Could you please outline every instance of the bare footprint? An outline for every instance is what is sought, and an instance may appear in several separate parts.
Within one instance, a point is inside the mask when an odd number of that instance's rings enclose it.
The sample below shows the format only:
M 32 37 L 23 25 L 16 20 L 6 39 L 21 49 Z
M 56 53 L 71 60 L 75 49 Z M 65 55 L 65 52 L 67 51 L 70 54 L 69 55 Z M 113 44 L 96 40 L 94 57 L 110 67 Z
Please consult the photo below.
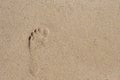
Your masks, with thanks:
M 39 69 L 38 67 L 38 63 L 37 58 L 38 60 L 37 55 L 39 55 L 35 52 L 37 48 L 38 49 L 41 49 L 39 48 L 45 47 L 46 42 L 49 32 L 50 31 L 46 28 L 37 28 L 39 29 L 35 29 L 32 33 L 31 31 L 31 35 L 29 37 L 29 41 L 28 45 L 30 53 L 30 63 L 29 67 L 30 73 L 32 76 L 36 76 Z
M 48 33 L 49 35 L 49 30 L 46 28 L 37 28 L 39 29 L 35 29 L 31 34 L 29 37 L 29 43 L 28 47 L 29 45 L 29 50 L 36 49 L 39 47 L 45 46 L 45 43 L 47 39 Z

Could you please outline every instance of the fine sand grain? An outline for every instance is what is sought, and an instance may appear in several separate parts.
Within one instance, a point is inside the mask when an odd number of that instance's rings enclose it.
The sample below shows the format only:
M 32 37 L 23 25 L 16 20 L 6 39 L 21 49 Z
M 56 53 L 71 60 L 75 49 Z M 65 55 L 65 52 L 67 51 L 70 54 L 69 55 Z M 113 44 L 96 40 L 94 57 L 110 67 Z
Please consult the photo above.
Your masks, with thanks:
M 0 0 L 0 80 L 120 80 L 120 0 Z

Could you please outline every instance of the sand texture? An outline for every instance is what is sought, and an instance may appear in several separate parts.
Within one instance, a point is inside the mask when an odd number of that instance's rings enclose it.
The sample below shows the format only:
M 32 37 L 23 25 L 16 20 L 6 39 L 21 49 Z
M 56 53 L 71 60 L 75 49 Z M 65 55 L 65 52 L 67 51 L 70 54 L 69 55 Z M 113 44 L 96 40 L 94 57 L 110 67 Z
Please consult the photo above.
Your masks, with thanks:
M 120 0 L 0 0 L 0 80 L 120 80 Z

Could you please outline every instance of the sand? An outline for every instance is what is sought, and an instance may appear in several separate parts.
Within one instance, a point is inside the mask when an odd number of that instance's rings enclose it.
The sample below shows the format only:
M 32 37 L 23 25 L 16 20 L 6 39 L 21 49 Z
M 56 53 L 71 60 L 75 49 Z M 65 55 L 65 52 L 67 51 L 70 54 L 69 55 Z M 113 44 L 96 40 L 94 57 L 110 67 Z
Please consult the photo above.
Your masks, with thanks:
M 120 80 L 120 0 L 0 0 L 0 80 Z

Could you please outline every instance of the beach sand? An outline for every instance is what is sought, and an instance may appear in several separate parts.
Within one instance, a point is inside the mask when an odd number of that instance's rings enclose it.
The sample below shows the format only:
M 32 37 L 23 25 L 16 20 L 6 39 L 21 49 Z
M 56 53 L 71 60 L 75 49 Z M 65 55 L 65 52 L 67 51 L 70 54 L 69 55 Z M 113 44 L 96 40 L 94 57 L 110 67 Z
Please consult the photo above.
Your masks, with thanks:
M 0 0 L 0 80 L 120 80 L 120 0 Z

